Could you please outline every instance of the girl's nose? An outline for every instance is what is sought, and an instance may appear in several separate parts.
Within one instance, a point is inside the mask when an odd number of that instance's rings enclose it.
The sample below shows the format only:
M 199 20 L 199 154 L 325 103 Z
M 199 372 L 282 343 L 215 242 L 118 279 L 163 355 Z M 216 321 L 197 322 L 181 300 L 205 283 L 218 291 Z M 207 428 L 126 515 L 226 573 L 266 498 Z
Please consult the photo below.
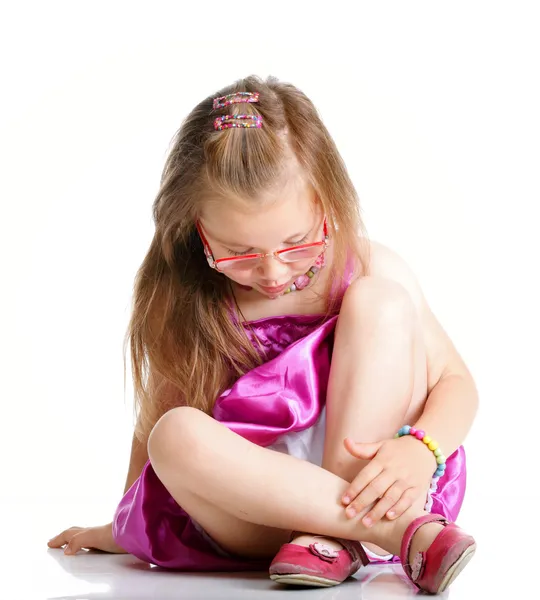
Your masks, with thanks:
M 286 274 L 288 270 L 288 266 L 277 259 L 271 255 L 261 259 L 259 266 L 259 274 L 272 283 L 275 282 L 280 282 Z

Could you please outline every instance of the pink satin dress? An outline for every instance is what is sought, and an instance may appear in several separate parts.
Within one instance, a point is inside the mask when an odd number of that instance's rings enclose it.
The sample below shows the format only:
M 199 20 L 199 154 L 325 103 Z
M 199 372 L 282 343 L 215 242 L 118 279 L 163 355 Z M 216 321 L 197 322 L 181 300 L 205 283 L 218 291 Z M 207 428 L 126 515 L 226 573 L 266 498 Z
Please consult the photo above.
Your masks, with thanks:
M 329 376 L 335 328 L 338 316 L 324 320 L 321 316 L 285 315 L 260 319 L 241 324 L 256 347 L 255 336 L 262 344 L 265 352 L 264 363 L 241 377 L 217 399 L 213 411 L 214 418 L 253 443 L 302 458 L 320 466 L 323 453 L 326 392 Z M 183 571 L 252 571 L 267 570 L 270 560 L 252 560 L 230 554 L 221 548 L 173 498 L 154 472 L 152 465 L 148 460 L 140 476 L 122 498 L 115 512 L 113 523 L 113 534 L 116 542 L 127 551 L 142 560 L 165 568 Z M 428 495 L 426 509 L 455 521 L 462 505 L 466 482 L 465 450 L 461 447 L 448 458 L 446 472 L 432 487 Z M 399 557 L 386 557 L 388 561 L 399 562 Z

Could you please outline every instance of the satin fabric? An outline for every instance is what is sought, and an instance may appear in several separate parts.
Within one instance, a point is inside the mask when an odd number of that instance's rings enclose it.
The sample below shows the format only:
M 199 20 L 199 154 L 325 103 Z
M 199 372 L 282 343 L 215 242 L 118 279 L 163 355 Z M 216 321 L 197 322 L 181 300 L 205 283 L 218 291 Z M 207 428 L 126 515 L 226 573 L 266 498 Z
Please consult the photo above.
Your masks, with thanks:
M 324 321 L 320 316 L 287 315 L 261 319 L 243 324 L 254 345 L 259 348 L 260 341 L 266 362 L 240 378 L 216 400 L 213 416 L 233 431 L 252 442 L 265 447 L 280 441 L 280 437 L 295 432 L 305 431 L 314 426 L 325 404 L 330 367 L 334 333 L 337 316 Z M 144 561 L 166 568 L 187 571 L 236 571 L 267 570 L 270 560 L 247 560 L 226 554 L 175 501 L 157 477 L 149 461 L 139 477 L 121 500 L 114 515 L 113 534 L 117 543 L 127 551 Z M 440 514 L 455 522 L 462 504 L 466 482 L 465 452 L 461 446 L 447 461 L 447 468 L 432 494 L 432 512 Z

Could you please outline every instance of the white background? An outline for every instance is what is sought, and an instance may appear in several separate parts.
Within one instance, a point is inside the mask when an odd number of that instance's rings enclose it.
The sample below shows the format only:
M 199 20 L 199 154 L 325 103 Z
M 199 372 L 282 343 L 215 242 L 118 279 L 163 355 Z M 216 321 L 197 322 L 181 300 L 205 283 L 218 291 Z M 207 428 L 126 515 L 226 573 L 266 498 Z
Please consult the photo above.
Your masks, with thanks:
M 539 342 L 538 227 L 540 143 L 539 24 L 534 2 L 418 2 L 338 3 L 316 10 L 314 3 L 207 3 L 199 8 L 187 8 L 180 2 L 19 2 L 3 9 L 0 27 L 0 227 L 1 295 L 0 326 L 2 502 L 27 508 L 32 517 L 20 527 L 38 527 L 44 552 L 47 539 L 68 526 L 110 522 L 125 483 L 132 431 L 130 370 L 124 391 L 122 343 L 129 316 L 133 279 L 153 235 L 151 208 L 170 139 L 193 105 L 222 86 L 248 74 L 275 75 L 298 86 L 313 99 L 342 154 L 359 193 L 369 235 L 398 251 L 416 272 L 431 306 L 471 369 L 479 389 L 482 407 L 466 444 L 469 457 L 469 487 L 461 520 L 480 540 L 496 522 L 506 542 L 527 547 L 538 504 L 537 466 Z M 518 521 L 530 512 L 526 533 Z

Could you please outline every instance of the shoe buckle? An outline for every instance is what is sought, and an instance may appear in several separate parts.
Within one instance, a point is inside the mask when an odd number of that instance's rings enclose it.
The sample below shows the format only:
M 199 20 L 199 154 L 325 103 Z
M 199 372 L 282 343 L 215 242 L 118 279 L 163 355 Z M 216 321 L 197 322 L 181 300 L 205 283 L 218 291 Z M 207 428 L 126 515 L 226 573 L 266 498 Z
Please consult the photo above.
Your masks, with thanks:
M 309 545 L 309 549 L 313 554 L 321 559 L 326 562 L 333 563 L 338 557 L 338 552 L 332 548 L 324 544 L 320 543 L 314 543 Z

